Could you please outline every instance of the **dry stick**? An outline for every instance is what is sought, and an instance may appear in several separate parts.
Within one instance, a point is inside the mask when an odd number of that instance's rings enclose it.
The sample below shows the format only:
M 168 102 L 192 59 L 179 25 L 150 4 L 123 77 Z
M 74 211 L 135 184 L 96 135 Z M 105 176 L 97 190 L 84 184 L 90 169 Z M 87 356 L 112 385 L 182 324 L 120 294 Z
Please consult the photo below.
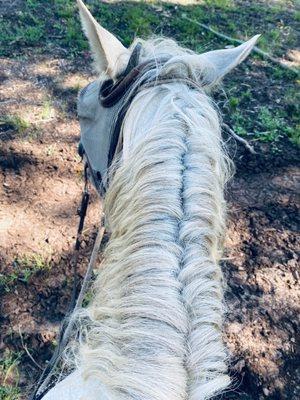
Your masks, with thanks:
M 257 154 L 253 147 L 244 139 L 235 133 L 227 124 L 223 123 L 222 126 L 226 129 L 229 134 L 233 136 L 236 140 L 243 144 L 249 151 L 252 154 Z
M 27 355 L 36 366 L 41 370 L 43 369 L 33 357 L 29 351 L 27 347 L 24 343 L 23 337 L 22 335 L 20 325 L 19 327 L 19 333 L 21 340 L 22 347 L 23 347 Z
M 84 279 L 77 301 L 73 311 L 71 312 L 73 313 L 82 306 L 82 303 L 90 282 L 92 274 L 97 258 L 98 253 L 101 245 L 105 229 L 103 221 L 101 221 L 101 225 L 98 230 L 94 245 L 89 263 Z M 43 381 L 38 390 L 37 394 L 42 394 L 46 389 L 51 378 L 52 374 L 58 363 L 61 357 L 62 353 L 70 338 L 74 325 L 74 319 L 71 318 L 68 323 L 63 334 L 61 341 L 58 347 L 58 351 L 55 356 L 52 362 L 51 369 L 46 377 Z
M 237 39 L 231 37 L 219 32 L 215 30 L 209 26 L 192 19 L 184 15 L 181 17 L 209 31 L 215 35 L 221 38 L 233 42 L 231 43 L 241 44 L 245 43 L 244 41 Z M 274 57 L 263 51 L 256 46 L 254 46 L 252 50 L 256 53 L 260 55 L 285 69 L 287 69 L 297 74 L 298 74 L 298 72 L 295 68 L 291 67 L 280 60 Z

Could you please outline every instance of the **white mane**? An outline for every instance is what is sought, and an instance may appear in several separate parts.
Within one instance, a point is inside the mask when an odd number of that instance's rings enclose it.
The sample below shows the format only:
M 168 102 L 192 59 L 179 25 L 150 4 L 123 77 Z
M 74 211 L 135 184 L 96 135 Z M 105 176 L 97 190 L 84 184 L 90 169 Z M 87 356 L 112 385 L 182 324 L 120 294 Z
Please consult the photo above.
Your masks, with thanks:
M 170 60 L 160 71 L 156 69 L 147 71 L 149 79 L 170 78 L 170 82 L 142 89 L 135 97 L 126 115 L 122 129 L 124 144 L 122 155 L 113 166 L 113 176 L 104 204 L 107 226 L 111 234 L 93 290 L 93 299 L 86 309 L 80 310 L 81 340 L 77 350 L 76 362 L 84 377 L 101 381 L 111 400 L 197 400 L 210 398 L 228 386 L 229 380 L 226 370 L 226 353 L 222 340 L 223 299 L 222 294 L 222 272 L 218 264 L 221 254 L 225 207 L 223 195 L 224 185 L 229 173 L 228 161 L 222 145 L 218 113 L 202 88 L 210 71 L 205 64 L 195 67 L 193 61 L 196 55 L 181 48 L 172 41 L 160 39 L 143 42 L 142 60 L 168 55 Z M 198 87 L 197 91 L 191 87 L 191 82 Z

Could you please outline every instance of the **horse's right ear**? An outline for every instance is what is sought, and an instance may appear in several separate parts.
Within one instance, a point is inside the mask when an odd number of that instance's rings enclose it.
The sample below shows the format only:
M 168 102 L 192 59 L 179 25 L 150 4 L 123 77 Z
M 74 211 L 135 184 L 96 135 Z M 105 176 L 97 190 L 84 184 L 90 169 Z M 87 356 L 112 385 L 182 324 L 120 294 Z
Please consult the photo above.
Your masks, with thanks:
M 97 22 L 81 0 L 77 0 L 83 29 L 88 39 L 94 58 L 97 71 L 101 73 L 106 72 L 114 80 L 119 74 L 123 72 L 127 65 L 130 55 L 130 51 L 123 46 L 117 38 L 101 26 Z
M 246 59 L 249 54 L 253 48 L 260 35 L 256 35 L 250 39 L 237 47 L 226 49 L 217 50 L 204 53 L 198 56 L 198 61 L 203 65 L 207 67 L 208 74 L 207 78 L 209 84 L 213 84 L 217 83 L 228 73 L 239 64 Z

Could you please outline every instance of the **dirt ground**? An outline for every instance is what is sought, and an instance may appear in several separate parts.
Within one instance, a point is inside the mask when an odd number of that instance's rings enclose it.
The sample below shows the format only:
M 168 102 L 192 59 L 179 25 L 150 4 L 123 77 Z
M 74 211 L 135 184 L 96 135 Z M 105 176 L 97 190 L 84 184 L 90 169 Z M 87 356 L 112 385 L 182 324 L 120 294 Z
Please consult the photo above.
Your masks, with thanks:
M 77 152 L 79 126 L 76 117 L 76 98 L 78 89 L 93 79 L 88 59 L 74 62 L 54 52 L 49 57 L 27 54 L 20 59 L 2 58 L 0 62 L 0 103 L 2 115 L 23 115 L 23 120 L 3 120 L 0 126 L 0 308 L 0 359 L 11 361 L 8 368 L 0 370 L 0 379 L 8 387 L 20 387 L 22 399 L 31 389 L 54 349 L 60 322 L 67 311 L 72 289 L 72 270 L 70 265 L 78 220 L 76 213 L 82 191 L 82 167 Z M 228 146 L 236 165 L 236 173 L 227 190 L 228 208 L 228 229 L 223 267 L 227 283 L 226 301 L 228 309 L 226 318 L 224 339 L 232 356 L 230 370 L 235 386 L 221 399 L 282 399 L 295 400 L 300 398 L 299 328 L 299 306 L 300 302 L 299 267 L 299 149 L 285 137 L 275 144 L 255 142 L 256 155 L 252 155 L 243 147 L 231 141 Z M 79 276 L 83 276 L 89 257 L 98 219 L 98 200 L 94 194 L 86 225 L 79 263 Z M 0 400 L 19 399 L 18 395 L 6 397 L 0 393 Z
M 243 391 L 252 399 L 259 398 L 262 393 L 266 398 L 283 399 L 297 399 L 300 395 L 300 368 L 298 355 L 299 337 L 296 330 L 299 325 L 299 203 L 297 197 L 299 193 L 299 152 L 286 142 L 282 142 L 276 155 L 266 146 L 258 146 L 258 154 L 254 156 L 239 149 L 236 154 L 236 162 L 237 172 L 228 190 L 229 208 L 229 228 L 227 236 L 227 260 L 224 266 L 228 287 L 227 297 L 228 313 L 225 332 L 225 340 L 236 361 L 232 366 L 232 372 L 237 374 L 238 392 Z

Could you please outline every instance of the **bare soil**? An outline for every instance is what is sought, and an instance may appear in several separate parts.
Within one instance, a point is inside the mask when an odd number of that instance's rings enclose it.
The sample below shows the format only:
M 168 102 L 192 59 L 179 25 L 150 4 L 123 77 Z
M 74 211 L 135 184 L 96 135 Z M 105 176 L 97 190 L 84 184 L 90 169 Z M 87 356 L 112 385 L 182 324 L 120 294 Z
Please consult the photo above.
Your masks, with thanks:
M 232 373 L 237 382 L 237 394 L 232 397 L 244 398 L 239 393 L 245 392 L 245 398 L 256 399 L 263 397 L 273 399 L 299 399 L 300 393 L 299 337 L 298 333 L 300 296 L 299 285 L 299 209 L 299 151 L 286 141 L 278 146 L 276 152 L 267 145 L 257 146 L 258 155 L 253 156 L 240 147 L 235 154 L 237 172 L 228 190 L 229 210 L 229 227 L 227 235 L 227 258 L 224 267 L 228 288 L 226 297 L 228 308 L 228 313 L 225 325 L 225 340 L 233 356 Z

